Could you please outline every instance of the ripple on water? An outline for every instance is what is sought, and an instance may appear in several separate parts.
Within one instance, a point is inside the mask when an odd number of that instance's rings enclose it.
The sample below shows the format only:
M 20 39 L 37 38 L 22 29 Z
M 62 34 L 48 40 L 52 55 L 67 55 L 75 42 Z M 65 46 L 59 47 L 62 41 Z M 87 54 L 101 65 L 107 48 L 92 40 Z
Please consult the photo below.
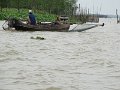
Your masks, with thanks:
M 0 58 L 0 62 L 4 62 L 12 60 L 19 60 L 23 58 L 19 57 L 19 55 L 22 54 L 17 51 L 12 49 L 9 49 L 11 50 L 6 49 L 6 50 L 1 51 Z
M 50 87 L 46 89 L 44 90 L 63 90 L 60 88 L 54 87 Z
M 83 32 L 30 32 L 4 31 L 0 31 L 0 90 L 120 90 L 120 55 L 120 34 L 120 25 L 106 25 L 105 27 L 99 28 L 90 29 L 90 30 Z M 38 36 L 38 35 L 42 36 L 46 38 L 47 39 L 43 41 L 37 40 L 33 40 L 29 38 L 32 36 Z

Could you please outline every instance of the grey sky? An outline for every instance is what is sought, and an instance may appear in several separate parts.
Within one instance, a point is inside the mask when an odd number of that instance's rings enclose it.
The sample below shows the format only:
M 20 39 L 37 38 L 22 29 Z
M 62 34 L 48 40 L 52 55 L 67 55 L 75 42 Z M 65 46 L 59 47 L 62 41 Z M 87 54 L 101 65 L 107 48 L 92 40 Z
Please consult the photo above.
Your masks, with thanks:
M 111 14 L 115 15 L 116 13 L 116 9 L 118 9 L 118 13 L 120 16 L 120 0 L 78 0 L 77 4 L 79 4 L 80 2 L 81 7 L 89 9 L 87 8 L 89 8 L 91 13 L 94 13 L 92 12 L 96 13 L 107 14 Z

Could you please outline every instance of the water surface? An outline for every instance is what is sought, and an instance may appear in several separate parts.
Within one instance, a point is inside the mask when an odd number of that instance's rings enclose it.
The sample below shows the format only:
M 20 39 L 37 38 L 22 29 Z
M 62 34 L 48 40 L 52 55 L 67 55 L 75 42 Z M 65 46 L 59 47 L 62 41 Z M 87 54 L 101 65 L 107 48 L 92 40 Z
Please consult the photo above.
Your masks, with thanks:
M 120 46 L 120 24 L 115 24 L 115 21 L 111 19 L 109 20 L 103 20 L 103 18 L 101 22 L 105 22 L 106 25 L 103 27 L 98 27 L 87 31 L 81 32 L 28 32 L 8 31 L 0 30 L 0 90 L 120 90 Z M 39 40 L 31 39 L 29 38 L 33 36 L 36 37 L 36 36 L 40 36 L 46 38 L 46 40 Z

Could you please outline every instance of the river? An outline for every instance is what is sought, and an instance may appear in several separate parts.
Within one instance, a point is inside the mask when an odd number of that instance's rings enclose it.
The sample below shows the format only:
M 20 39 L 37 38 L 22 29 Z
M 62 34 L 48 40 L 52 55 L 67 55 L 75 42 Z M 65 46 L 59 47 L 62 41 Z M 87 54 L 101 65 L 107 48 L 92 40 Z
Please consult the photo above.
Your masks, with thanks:
M 104 27 L 98 27 L 82 32 L 39 32 L 41 31 L 31 32 L 9 31 L 0 30 L 0 90 L 120 90 L 120 24 L 116 24 L 114 19 L 101 19 L 101 23 L 102 22 L 106 23 Z M 32 39 L 29 37 L 38 37 L 36 36 L 40 36 L 45 38 L 45 40 L 38 40 Z

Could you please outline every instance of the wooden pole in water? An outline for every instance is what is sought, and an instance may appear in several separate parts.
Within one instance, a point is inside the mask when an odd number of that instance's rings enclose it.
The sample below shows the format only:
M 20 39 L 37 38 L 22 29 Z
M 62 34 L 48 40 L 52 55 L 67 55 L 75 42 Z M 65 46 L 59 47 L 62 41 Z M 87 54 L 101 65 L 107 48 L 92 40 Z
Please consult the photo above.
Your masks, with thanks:
M 117 19 L 117 23 L 119 23 L 118 16 L 118 10 L 116 8 L 116 13 Z
M 81 5 L 79 3 L 79 15 L 78 13 L 79 17 L 79 22 L 81 18 Z
M 79 5 L 79 15 L 80 13 L 80 3 Z

